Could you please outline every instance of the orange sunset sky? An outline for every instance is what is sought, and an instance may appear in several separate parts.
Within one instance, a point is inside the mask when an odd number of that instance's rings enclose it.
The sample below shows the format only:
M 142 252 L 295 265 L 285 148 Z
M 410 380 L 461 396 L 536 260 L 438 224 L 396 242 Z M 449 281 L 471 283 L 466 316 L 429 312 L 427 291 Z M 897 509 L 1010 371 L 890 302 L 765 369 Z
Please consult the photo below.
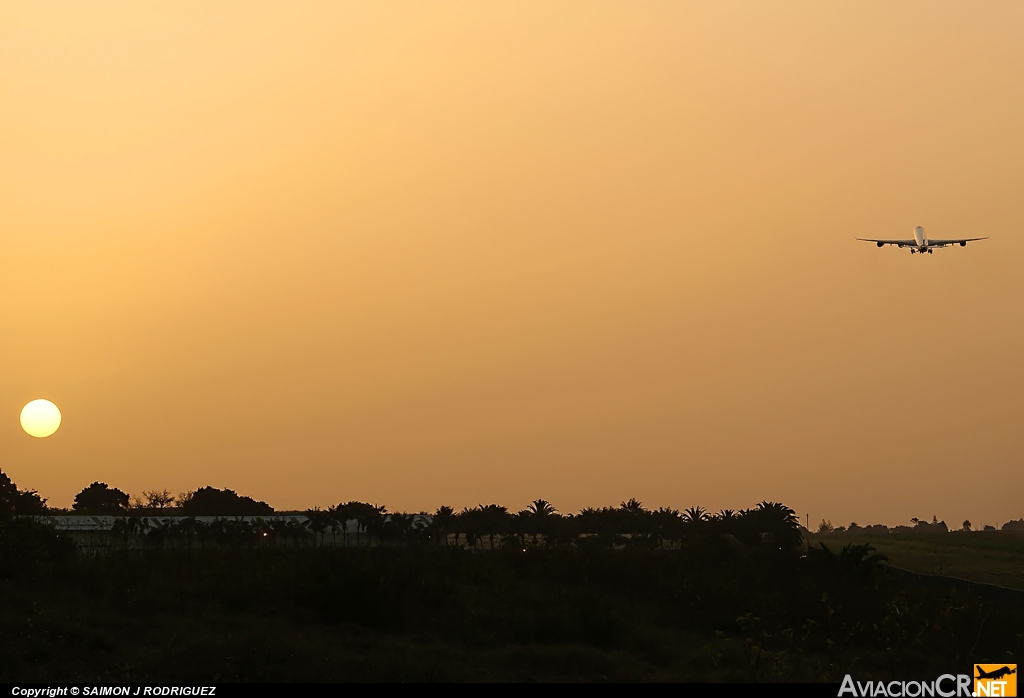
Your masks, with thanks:
M 812 521 L 904 524 L 913 516 L 993 524 L 1023 516 L 1024 299 L 1024 4 L 1017 2 L 390 2 L 247 2 L 0 2 L 0 469 L 60 507 L 95 479 L 128 491 L 227 486 L 286 510 L 360 499 L 412 511 L 495 502 L 517 509 L 542 496 L 566 513 L 636 497 L 647 506 L 749 507 L 762 499 L 781 500 Z M 991 235 L 986 241 L 921 257 L 856 241 L 855 237 L 908 238 L 917 223 L 937 238 Z M 53 438 L 33 439 L 17 423 L 22 405 L 42 396 L 61 406 L 64 422 Z

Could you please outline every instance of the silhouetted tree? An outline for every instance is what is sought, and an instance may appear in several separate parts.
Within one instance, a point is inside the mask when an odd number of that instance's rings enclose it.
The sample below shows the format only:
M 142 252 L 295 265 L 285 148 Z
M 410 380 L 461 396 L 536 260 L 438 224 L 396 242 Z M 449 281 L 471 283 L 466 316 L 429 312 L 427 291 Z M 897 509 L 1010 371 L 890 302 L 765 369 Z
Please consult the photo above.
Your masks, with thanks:
M 360 533 L 363 532 L 380 537 L 383 532 L 384 518 L 387 512 L 386 507 L 368 504 L 364 502 L 351 501 L 343 505 L 347 519 L 354 519 L 356 523 L 356 544 L 360 545 Z
M 647 511 L 642 505 L 640 501 L 635 498 L 632 498 L 627 501 L 620 503 L 620 509 L 623 511 L 635 516 L 637 515 L 641 515 Z
M 318 506 L 304 511 L 307 518 L 306 527 L 318 537 L 321 544 L 323 543 L 325 531 L 333 525 L 333 518 L 330 512 L 321 510 Z
M 46 509 L 45 499 L 41 498 L 35 490 L 19 490 L 6 474 L 0 471 L 0 514 L 37 515 L 45 513 Z
M 447 545 L 447 536 L 453 526 L 455 518 L 455 513 L 452 507 L 444 506 L 440 506 L 435 513 L 432 518 L 430 529 L 431 533 L 436 536 L 437 543 Z M 455 543 L 458 544 L 457 538 Z
M 927 533 L 934 532 L 938 533 L 939 532 L 943 533 L 948 532 L 948 528 L 944 521 L 939 521 L 935 515 L 930 523 L 923 519 L 913 518 L 910 520 L 915 523 L 914 530 L 916 532 L 923 532 Z
M 458 529 L 465 534 L 466 540 L 469 547 L 476 547 L 476 543 L 482 532 L 481 512 L 480 507 L 471 508 L 465 507 L 457 516 L 457 523 Z
M 717 514 L 712 516 L 710 522 L 710 529 L 717 533 L 731 537 L 729 540 L 738 542 L 737 534 L 741 526 L 740 518 L 735 510 L 729 509 L 723 509 Z
M 620 528 L 620 511 L 609 507 L 599 508 L 587 508 L 581 511 L 572 521 L 577 534 L 590 534 L 587 538 L 581 541 L 585 545 L 592 546 L 607 547 L 612 545 Z
M 552 515 L 557 514 L 557 510 L 548 501 L 541 499 L 533 501 L 526 509 L 534 516 L 538 518 L 545 518 Z
M 651 533 L 651 512 L 643 507 L 640 501 L 634 498 L 622 503 L 616 513 L 618 522 L 617 533 L 633 536 Z
M 837 571 L 840 575 L 850 578 L 864 578 L 872 576 L 882 564 L 888 561 L 887 556 L 876 552 L 872 545 L 848 544 L 841 549 L 838 554 L 834 552 L 823 543 L 819 543 L 818 547 L 813 547 L 808 550 L 810 558 L 819 564 Z
M 965 520 L 962 525 L 961 531 L 971 531 L 972 529 L 972 525 L 970 521 L 969 520 Z
M 792 509 L 779 503 L 763 501 L 753 509 L 741 511 L 741 521 L 738 538 L 749 545 L 758 545 L 763 541 L 775 540 L 773 546 L 785 550 L 791 550 L 798 547 L 803 539 L 798 517 Z
M 282 543 L 286 546 L 304 544 L 310 537 L 314 535 L 309 529 L 293 519 L 290 518 L 286 519 L 272 519 L 267 522 L 268 531 L 276 544 Z
M 386 521 L 386 517 L 388 513 L 386 507 L 381 505 L 371 505 L 371 509 L 368 514 L 368 519 L 366 529 L 370 535 L 377 534 L 378 540 L 383 541 L 384 526 Z
M 658 537 L 660 545 L 664 546 L 666 541 L 678 539 L 681 535 L 681 529 L 682 519 L 678 510 L 663 507 L 651 513 L 651 519 L 654 532 Z
M 182 512 L 189 516 L 261 516 L 273 514 L 273 508 L 264 502 L 255 500 L 249 497 L 239 495 L 231 489 L 225 489 L 221 490 L 213 487 L 202 487 L 194 492 L 190 498 L 181 505 Z
M 175 499 L 168 490 L 158 491 L 144 491 L 143 495 L 145 499 L 144 505 L 148 508 L 155 508 L 159 509 L 169 507 L 174 503 Z
M 122 535 L 123 548 L 127 549 L 130 538 L 134 535 L 143 535 L 149 530 L 150 526 L 149 520 L 145 517 L 131 516 L 120 517 L 115 520 L 112 529 L 112 533 Z
M 415 519 L 413 515 L 405 513 L 392 513 L 388 518 L 384 525 L 385 530 L 389 538 L 393 537 L 403 544 L 408 543 L 409 534 L 413 529 Z
M 118 489 L 109 487 L 106 483 L 94 482 L 76 495 L 73 505 L 74 510 L 81 513 L 114 515 L 123 514 L 128 509 L 129 495 Z
M 519 516 L 519 520 L 522 524 L 522 532 L 532 535 L 534 545 L 538 544 L 538 536 L 543 535 L 547 536 L 550 532 L 554 522 L 558 517 L 558 512 L 550 503 L 542 499 L 533 501 Z
M 479 519 L 482 533 L 488 536 L 490 549 L 495 548 L 494 542 L 495 536 L 505 534 L 508 528 L 508 521 L 509 515 L 506 507 L 494 504 L 479 506 Z
M 510 513 L 506 514 L 505 527 L 502 533 L 501 547 L 507 549 L 523 549 L 526 532 L 531 528 L 528 522 L 528 512 L 524 510 L 514 514 Z
M 355 518 L 354 512 L 349 503 L 340 503 L 327 510 L 331 519 L 331 525 L 332 535 L 336 535 L 336 530 L 341 529 L 343 536 L 343 545 L 347 546 L 347 522 Z M 359 532 L 357 523 L 357 546 Z
M 710 517 L 705 509 L 702 507 L 696 506 L 698 507 L 691 507 L 683 511 L 682 516 L 683 521 L 692 526 L 696 526 L 701 525 L 709 521 Z

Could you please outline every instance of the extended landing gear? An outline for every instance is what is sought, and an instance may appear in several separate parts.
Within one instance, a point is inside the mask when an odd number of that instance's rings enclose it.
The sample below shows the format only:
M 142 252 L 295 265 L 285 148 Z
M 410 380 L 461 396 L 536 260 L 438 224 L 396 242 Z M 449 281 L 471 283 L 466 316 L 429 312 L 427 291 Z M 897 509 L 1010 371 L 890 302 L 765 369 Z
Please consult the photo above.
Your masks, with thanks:
M 916 251 L 915 249 L 911 249 L 910 252 L 912 255 L 916 253 Z

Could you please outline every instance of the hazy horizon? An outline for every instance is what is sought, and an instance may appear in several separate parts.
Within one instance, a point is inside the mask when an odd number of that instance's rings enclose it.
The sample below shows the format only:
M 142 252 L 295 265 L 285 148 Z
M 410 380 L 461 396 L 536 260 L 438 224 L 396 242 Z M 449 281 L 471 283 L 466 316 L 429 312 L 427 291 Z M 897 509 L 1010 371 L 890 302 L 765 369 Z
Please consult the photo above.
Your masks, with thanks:
M 541 496 L 566 513 L 637 498 L 647 506 L 737 508 L 778 500 L 816 521 L 900 524 L 914 516 L 992 525 L 1023 517 L 1020 420 L 1024 406 L 1021 206 L 1024 6 L 1014 2 L 780 3 L 588 2 L 483 5 L 457 2 L 140 4 L 43 2 L 0 7 L 0 320 L 3 324 L 0 441 L 3 472 L 61 507 L 97 479 L 131 493 L 224 486 L 287 510 L 362 500 L 410 511 L 498 503 L 517 510 Z M 909 237 L 917 224 L 933 237 L 992 236 L 989 240 L 923 257 L 858 241 L 854 237 Z M 34 398 L 52 399 L 64 414 L 55 436 L 34 440 L 17 423 L 21 407 Z

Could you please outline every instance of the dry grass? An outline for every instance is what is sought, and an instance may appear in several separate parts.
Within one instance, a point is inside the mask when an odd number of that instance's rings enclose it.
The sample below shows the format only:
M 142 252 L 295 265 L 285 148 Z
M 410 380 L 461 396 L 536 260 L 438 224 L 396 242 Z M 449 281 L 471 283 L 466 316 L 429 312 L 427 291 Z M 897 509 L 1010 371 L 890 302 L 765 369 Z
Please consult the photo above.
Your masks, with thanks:
M 948 576 L 966 580 L 1024 590 L 1024 534 L 1000 531 L 978 531 L 974 532 L 953 532 L 942 534 L 867 534 L 849 533 L 826 535 L 812 534 L 808 541 L 814 545 L 823 542 L 832 549 L 837 549 L 849 543 L 870 543 L 880 552 L 888 556 L 892 565 L 920 574 Z

